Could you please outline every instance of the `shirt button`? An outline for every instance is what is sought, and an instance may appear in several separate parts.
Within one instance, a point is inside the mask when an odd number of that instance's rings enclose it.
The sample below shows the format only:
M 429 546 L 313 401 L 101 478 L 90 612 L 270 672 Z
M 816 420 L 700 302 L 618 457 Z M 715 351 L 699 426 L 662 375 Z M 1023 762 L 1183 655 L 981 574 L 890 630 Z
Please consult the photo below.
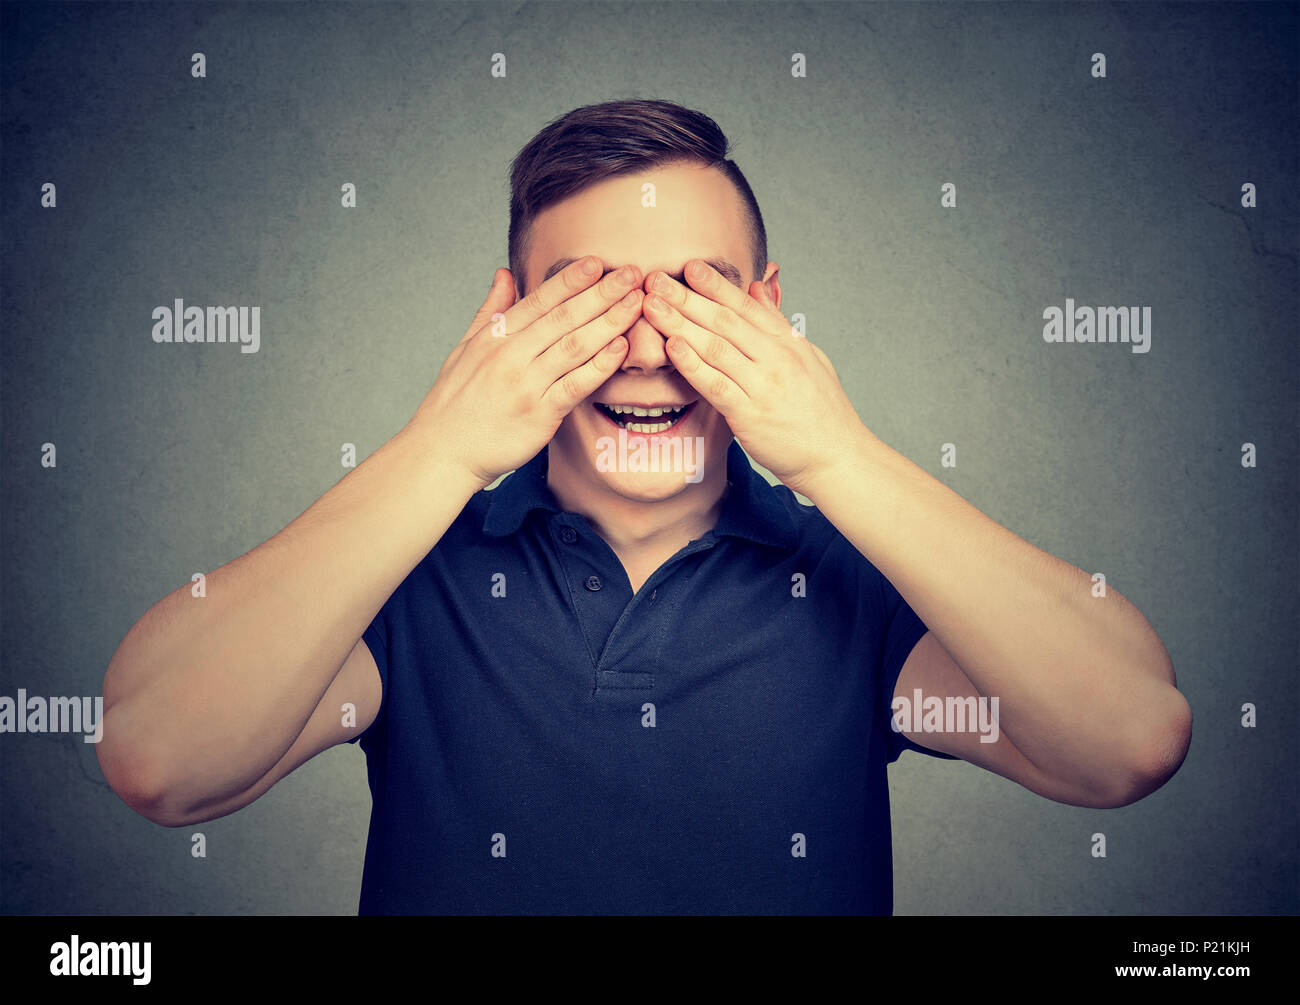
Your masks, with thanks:
M 599 577 L 593 575 L 587 578 L 584 584 L 589 591 L 595 592 L 600 590 L 602 585 Z
M 560 535 L 563 542 L 567 544 L 572 544 L 576 542 L 578 538 L 577 532 L 572 528 L 568 526 L 564 526 L 561 530 Z

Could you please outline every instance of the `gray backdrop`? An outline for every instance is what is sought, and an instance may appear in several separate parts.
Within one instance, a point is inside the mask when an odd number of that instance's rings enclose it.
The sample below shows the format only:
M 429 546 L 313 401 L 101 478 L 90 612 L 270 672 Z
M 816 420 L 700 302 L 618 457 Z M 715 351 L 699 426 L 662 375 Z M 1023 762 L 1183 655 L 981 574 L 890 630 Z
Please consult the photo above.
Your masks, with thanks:
M 1099 811 L 1056 804 L 971 765 L 906 754 L 891 768 L 897 913 L 1295 913 L 1297 902 L 1296 806 L 1297 324 L 1296 7 L 1287 5 L 927 4 L 20 4 L 3 5 L 3 694 L 94 695 L 127 628 L 167 591 L 267 540 L 339 479 L 342 442 L 368 455 L 407 421 L 506 258 L 507 162 L 539 127 L 576 105 L 622 97 L 665 97 L 708 112 L 727 131 L 764 211 L 790 312 L 801 311 L 875 434 L 1030 542 L 1108 580 L 1144 612 L 1168 648 L 1196 718 L 1189 758 L 1165 788 L 1129 808 Z M 8 913 L 355 913 L 370 806 L 363 753 L 353 745 L 329 749 L 237 815 L 170 830 L 135 815 L 105 786 L 92 746 L 71 735 L 0 735 L 1 910 Z M 179 297 L 194 305 L 263 304 L 260 348 L 153 344 L 151 309 Z M 1068 296 L 1080 304 L 1151 306 L 1152 346 L 1045 344 L 1042 311 Z M 359 207 L 340 208 L 340 185 L 357 183 Z M 193 51 L 207 54 L 207 79 L 190 78 Z M 192 832 L 207 834 L 208 858 L 190 857 Z M 57 184 L 57 209 L 40 207 L 42 183 Z M 958 208 L 940 208 L 943 183 L 957 185 Z M 940 466 L 943 443 L 958 445 L 958 467 Z M 507 54 L 507 78 L 488 74 L 496 51 Z M 1107 834 L 1108 857 L 1089 854 L 1095 831 Z M 44 442 L 57 444 L 57 468 L 41 467 Z M 1258 209 L 1240 205 L 1244 183 L 1257 186 Z M 807 78 L 791 76 L 793 52 L 806 54 Z M 1258 726 L 1242 728 L 1244 702 L 1258 706 Z M 1094 51 L 1107 58 L 1105 79 L 1091 75 Z M 1259 451 L 1255 469 L 1240 461 L 1247 441 Z

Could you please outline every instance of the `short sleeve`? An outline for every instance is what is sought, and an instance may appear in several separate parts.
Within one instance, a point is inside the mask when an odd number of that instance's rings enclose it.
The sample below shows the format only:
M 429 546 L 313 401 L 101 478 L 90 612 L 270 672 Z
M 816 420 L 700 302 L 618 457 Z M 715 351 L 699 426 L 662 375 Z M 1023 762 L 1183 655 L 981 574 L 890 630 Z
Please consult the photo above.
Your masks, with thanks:
M 388 688 L 389 648 L 388 646 L 389 632 L 387 617 L 388 604 L 386 602 L 362 634 L 362 639 L 374 659 L 381 682 L 381 703 L 375 719 L 369 727 L 347 741 L 349 743 L 357 743 L 361 738 L 374 730 L 386 713 L 386 700 Z
M 891 727 L 893 714 L 892 705 L 893 696 L 902 667 L 915 645 L 927 632 L 928 628 L 892 584 L 873 566 L 871 572 L 876 581 L 881 620 L 880 689 L 878 696 L 878 716 L 886 736 L 887 762 L 893 763 L 904 750 L 912 750 L 942 759 L 959 760 L 957 757 L 921 746 Z

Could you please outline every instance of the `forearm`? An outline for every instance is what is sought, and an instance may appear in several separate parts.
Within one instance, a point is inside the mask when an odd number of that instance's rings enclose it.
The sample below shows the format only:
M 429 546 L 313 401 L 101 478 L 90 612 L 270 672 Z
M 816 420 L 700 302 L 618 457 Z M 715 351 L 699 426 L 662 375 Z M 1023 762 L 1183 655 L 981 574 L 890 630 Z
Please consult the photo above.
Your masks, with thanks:
M 188 583 L 157 602 L 129 631 L 111 660 L 104 680 L 105 720 L 99 755 L 107 775 L 117 765 L 124 774 L 147 775 L 152 790 L 172 783 L 169 776 L 183 774 L 186 784 L 214 794 L 241 791 L 273 766 L 297 737 L 345 658 L 389 595 L 444 533 L 479 485 L 440 458 L 431 436 L 408 426 L 355 468 L 284 529 L 253 550 L 207 574 L 204 597 L 193 597 Z
M 1059 777 L 1094 778 L 1174 756 L 1167 750 L 1186 711 L 1167 651 L 1143 615 L 1110 585 L 1104 597 L 1094 596 L 1090 575 L 1017 537 L 863 428 L 860 438 L 807 494 L 829 520 L 890 580 L 983 695 L 999 698 L 1000 727 L 1037 767 Z

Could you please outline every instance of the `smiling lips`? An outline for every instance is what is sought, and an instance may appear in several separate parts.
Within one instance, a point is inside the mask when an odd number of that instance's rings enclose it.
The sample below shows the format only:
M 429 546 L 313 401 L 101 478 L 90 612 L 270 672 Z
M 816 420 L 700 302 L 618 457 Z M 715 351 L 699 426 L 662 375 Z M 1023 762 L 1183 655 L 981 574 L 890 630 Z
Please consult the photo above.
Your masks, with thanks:
M 612 405 L 599 402 L 594 402 L 595 409 L 613 424 L 629 432 L 645 434 L 656 434 L 664 432 L 679 424 L 693 409 L 695 402 L 683 404 L 665 404 L 648 406 L 636 405 Z

